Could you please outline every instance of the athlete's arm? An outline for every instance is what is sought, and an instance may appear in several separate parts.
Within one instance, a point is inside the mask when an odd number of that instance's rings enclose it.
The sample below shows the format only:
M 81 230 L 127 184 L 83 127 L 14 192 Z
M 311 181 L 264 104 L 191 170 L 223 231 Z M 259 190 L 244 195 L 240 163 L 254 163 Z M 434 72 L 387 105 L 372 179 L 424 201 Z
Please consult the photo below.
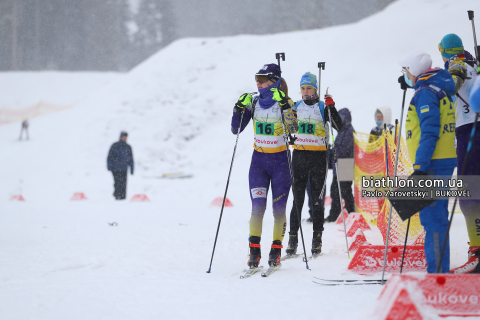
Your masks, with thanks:
M 449 65 L 448 71 L 451 75 L 454 81 L 455 85 L 455 95 L 460 90 L 465 81 L 467 77 L 467 69 L 464 62 L 462 60 L 458 59 L 453 62 Z
M 282 111 L 285 122 L 287 133 L 292 134 L 297 132 L 298 130 L 298 121 L 296 116 L 296 112 L 294 113 L 292 108 L 295 106 L 292 100 L 288 98 L 288 103 L 290 107 L 286 108 L 281 108 L 284 110 Z

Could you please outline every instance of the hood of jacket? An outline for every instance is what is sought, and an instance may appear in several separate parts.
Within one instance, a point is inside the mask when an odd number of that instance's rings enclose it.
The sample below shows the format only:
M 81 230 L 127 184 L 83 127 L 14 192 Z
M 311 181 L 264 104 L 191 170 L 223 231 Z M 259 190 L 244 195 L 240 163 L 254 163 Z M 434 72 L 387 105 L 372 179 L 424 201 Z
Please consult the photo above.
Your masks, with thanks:
M 391 108 L 387 106 L 383 107 L 381 107 L 376 109 L 374 115 L 374 120 L 376 123 L 376 117 L 378 113 L 382 114 L 383 116 L 383 123 L 388 125 L 391 124 Z M 383 128 L 383 125 L 382 126 Z
M 343 108 L 338 111 L 338 112 L 343 121 L 344 125 L 350 125 L 352 120 L 350 110 L 346 108 Z
M 455 83 L 452 77 L 448 71 L 440 68 L 436 68 L 434 69 L 428 70 L 417 77 L 417 81 L 414 87 L 415 90 L 422 86 L 427 85 L 433 85 L 439 88 L 445 92 L 449 96 L 455 95 Z

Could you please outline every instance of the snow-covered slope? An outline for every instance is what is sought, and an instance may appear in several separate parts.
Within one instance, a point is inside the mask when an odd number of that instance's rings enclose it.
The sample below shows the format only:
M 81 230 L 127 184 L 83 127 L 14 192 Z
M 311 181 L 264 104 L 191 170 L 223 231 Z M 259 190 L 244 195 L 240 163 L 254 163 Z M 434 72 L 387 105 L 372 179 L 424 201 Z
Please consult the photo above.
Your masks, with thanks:
M 102 319 L 245 318 L 250 316 L 284 318 L 300 317 L 308 319 L 322 317 L 334 319 L 360 318 L 374 303 L 381 288 L 326 288 L 311 284 L 312 276 L 341 277 L 349 261 L 343 251 L 342 234 L 332 225 L 326 225 L 324 255 L 311 263 L 312 272 L 306 271 L 301 259 L 286 262 L 283 269 L 269 279 L 255 278 L 239 282 L 238 274 L 246 264 L 248 228 L 250 205 L 247 174 L 252 150 L 252 132 L 248 129 L 241 135 L 229 191 L 234 207 L 225 210 L 212 273 L 206 274 L 220 209 L 207 207 L 213 198 L 223 194 L 235 138 L 229 131 L 232 106 L 241 93 L 255 91 L 254 74 L 265 63 L 274 62 L 274 52 L 286 52 L 286 60 L 282 65 L 283 74 L 290 86 L 290 97 L 300 98 L 298 86 L 300 76 L 307 71 L 316 73 L 317 62 L 326 61 L 326 69 L 322 74 L 322 93 L 329 87 L 338 108 L 347 107 L 351 110 L 356 131 L 367 131 L 374 125 L 373 114 L 377 107 L 387 105 L 393 108 L 393 119 L 400 116 L 402 92 L 396 83 L 401 71 L 397 61 L 413 49 L 428 51 L 438 66 L 442 65 L 437 46 L 443 35 L 453 32 L 461 36 L 467 49 L 473 49 L 471 30 L 466 11 L 480 9 L 478 1 L 401 0 L 369 18 L 354 24 L 319 30 L 271 35 L 179 40 L 150 58 L 125 76 L 94 93 L 70 110 L 36 119 L 31 124 L 29 142 L 17 142 L 19 124 L 0 126 L 0 266 L 0 300 L 0 317 L 7 319 Z M 135 176 L 129 176 L 128 195 L 146 192 L 152 203 L 114 203 L 112 199 L 112 176 L 106 169 L 106 157 L 110 144 L 117 140 L 120 130 L 128 130 L 136 165 Z M 463 217 L 459 216 L 454 223 L 452 266 L 457 266 L 465 260 L 466 240 Z M 272 216 L 267 212 L 264 223 L 263 256 L 267 256 L 272 234 Z M 181 180 L 155 179 L 162 173 L 181 171 L 193 174 L 193 178 Z M 85 192 L 89 200 L 83 203 L 67 202 L 75 190 Z M 20 193 L 26 197 L 27 203 L 8 202 L 9 195 Z M 311 240 L 311 225 L 305 224 L 307 251 Z M 108 226 L 115 220 L 117 227 Z

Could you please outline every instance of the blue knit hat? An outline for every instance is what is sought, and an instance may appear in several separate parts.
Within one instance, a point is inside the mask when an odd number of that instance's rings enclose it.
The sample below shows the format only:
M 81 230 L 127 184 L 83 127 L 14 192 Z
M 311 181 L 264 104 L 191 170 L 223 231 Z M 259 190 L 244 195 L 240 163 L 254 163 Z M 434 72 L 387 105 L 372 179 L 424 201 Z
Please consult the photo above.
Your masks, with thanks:
M 317 80 L 315 75 L 311 73 L 307 72 L 301 77 L 300 86 L 300 87 L 308 85 L 313 87 L 317 90 L 318 89 L 317 84 Z
M 443 57 L 448 58 L 450 58 L 458 54 L 462 54 L 464 53 L 464 49 L 462 41 L 460 37 L 455 34 L 449 34 L 445 36 L 444 36 L 441 41 L 439 45 L 439 49 Z

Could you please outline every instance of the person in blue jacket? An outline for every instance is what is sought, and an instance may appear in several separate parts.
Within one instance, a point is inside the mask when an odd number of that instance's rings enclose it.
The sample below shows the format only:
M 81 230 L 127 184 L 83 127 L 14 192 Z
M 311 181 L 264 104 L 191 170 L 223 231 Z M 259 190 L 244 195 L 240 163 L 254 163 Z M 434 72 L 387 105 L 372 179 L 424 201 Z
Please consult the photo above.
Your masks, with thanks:
M 455 92 L 455 84 L 448 70 L 437 68 L 432 69 L 432 59 L 427 53 L 416 51 L 407 56 L 400 64 L 404 73 L 402 88 L 405 88 L 405 83 L 416 90 L 408 109 L 406 123 L 406 137 L 409 154 L 414 170 L 414 175 L 428 175 L 433 178 L 440 178 L 451 177 L 456 166 L 456 152 L 454 143 L 455 131 L 455 109 L 451 97 Z M 441 253 L 448 227 L 448 198 L 442 198 L 420 211 L 420 221 L 426 232 L 425 243 L 425 251 L 428 273 L 435 273 L 440 260 Z M 440 271 L 447 274 L 450 270 L 450 251 L 448 241 Z
M 113 194 L 116 200 L 122 200 L 126 198 L 126 193 L 127 173 L 129 165 L 132 176 L 134 172 L 134 165 L 132 149 L 126 142 L 128 136 L 127 132 L 122 131 L 120 135 L 120 140 L 111 145 L 107 159 L 107 169 L 112 172 L 114 180 L 114 192 Z

